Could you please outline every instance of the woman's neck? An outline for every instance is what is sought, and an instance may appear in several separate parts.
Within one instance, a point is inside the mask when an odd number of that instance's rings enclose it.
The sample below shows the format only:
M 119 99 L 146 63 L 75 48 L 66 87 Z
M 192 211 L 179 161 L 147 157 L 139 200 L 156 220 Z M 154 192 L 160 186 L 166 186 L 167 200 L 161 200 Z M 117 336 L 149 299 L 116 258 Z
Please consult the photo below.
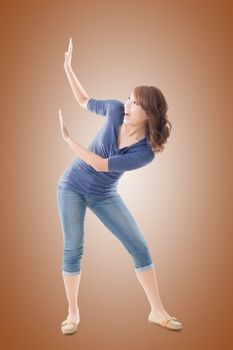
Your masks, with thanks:
M 146 130 L 144 126 L 143 127 L 139 126 L 133 126 L 123 123 L 123 133 L 126 137 L 133 138 L 137 140 L 138 140 L 142 139 L 146 137 Z

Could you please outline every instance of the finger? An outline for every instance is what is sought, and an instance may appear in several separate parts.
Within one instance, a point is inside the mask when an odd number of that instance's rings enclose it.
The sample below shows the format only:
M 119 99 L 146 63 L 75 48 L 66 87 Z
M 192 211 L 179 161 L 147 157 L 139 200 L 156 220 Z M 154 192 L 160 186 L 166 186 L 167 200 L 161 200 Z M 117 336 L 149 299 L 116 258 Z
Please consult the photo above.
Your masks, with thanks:
M 72 45 L 71 40 L 70 38 L 68 51 L 70 53 L 72 50 Z
M 73 48 L 72 39 L 70 37 L 69 48 L 70 53 L 71 52 Z

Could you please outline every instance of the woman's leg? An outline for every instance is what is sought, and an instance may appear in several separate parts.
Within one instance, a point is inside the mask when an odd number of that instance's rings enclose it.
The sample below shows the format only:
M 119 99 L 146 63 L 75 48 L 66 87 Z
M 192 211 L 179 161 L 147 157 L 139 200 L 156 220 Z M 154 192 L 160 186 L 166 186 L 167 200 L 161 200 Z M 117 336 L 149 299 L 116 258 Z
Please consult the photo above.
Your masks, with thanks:
M 138 279 L 144 290 L 152 310 L 165 316 L 170 318 L 170 316 L 163 307 L 159 293 L 158 284 L 156 276 L 155 267 L 146 241 L 140 231 L 131 213 L 119 195 L 100 200 L 98 201 L 87 203 L 87 205 L 99 218 L 105 225 L 121 242 L 130 254 L 132 257 L 136 274 Z
M 138 272 L 140 271 L 135 271 L 138 279 L 144 290 L 150 304 L 152 310 L 156 313 L 162 315 L 166 317 L 171 318 L 172 316 L 168 314 L 163 306 L 159 293 L 158 284 L 157 280 L 155 267 L 151 267 L 153 268 L 144 271 Z
M 78 296 L 81 274 L 81 269 L 80 264 L 83 253 L 84 241 L 84 220 L 86 209 L 86 204 L 83 196 L 69 189 L 63 189 L 60 187 L 57 188 L 57 203 L 63 234 L 63 244 L 64 248 L 63 253 L 62 268 L 61 268 L 68 304 L 68 314 L 67 318 L 70 320 L 77 320 L 79 317 Z

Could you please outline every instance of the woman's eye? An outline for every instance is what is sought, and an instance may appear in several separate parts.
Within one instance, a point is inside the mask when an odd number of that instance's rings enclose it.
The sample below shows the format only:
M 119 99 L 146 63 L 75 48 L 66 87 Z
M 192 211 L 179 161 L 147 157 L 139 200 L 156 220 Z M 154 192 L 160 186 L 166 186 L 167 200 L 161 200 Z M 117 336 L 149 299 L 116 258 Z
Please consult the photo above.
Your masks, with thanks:
M 130 100 L 130 96 L 129 95 L 128 100 Z M 135 103 L 137 105 L 136 101 L 134 101 L 134 105 Z

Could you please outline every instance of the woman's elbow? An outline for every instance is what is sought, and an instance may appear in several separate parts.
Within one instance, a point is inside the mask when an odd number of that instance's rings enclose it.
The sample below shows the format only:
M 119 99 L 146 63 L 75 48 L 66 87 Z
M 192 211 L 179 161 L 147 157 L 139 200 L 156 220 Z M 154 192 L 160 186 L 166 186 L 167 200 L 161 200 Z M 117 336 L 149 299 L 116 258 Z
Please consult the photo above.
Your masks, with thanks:
M 107 172 L 108 170 L 108 158 L 104 159 L 103 157 L 98 163 L 96 170 L 100 172 Z
M 84 99 L 80 102 L 80 106 L 85 109 L 87 109 L 87 105 L 90 98 L 88 97 Z

